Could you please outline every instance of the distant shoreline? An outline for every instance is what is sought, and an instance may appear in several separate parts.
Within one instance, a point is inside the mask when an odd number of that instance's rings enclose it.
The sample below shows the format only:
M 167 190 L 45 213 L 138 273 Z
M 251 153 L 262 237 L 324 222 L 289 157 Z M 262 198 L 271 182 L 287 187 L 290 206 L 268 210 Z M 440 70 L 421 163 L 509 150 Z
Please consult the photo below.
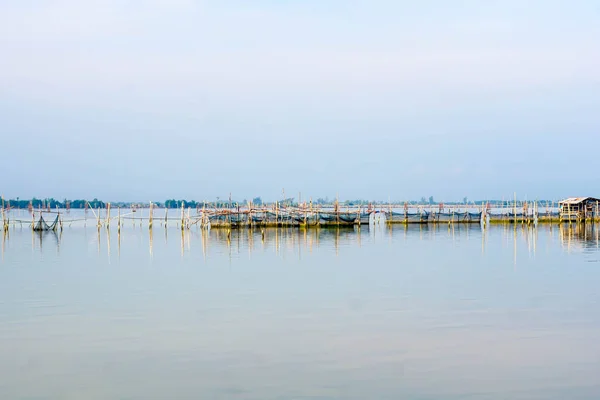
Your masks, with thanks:
M 311 204 L 315 206 L 333 206 L 337 203 L 341 206 L 378 206 L 391 205 L 400 206 L 404 205 L 415 206 L 456 206 L 461 205 L 480 206 L 489 205 L 493 207 L 516 203 L 520 204 L 526 202 L 549 206 L 557 204 L 559 200 L 535 199 L 486 199 L 470 201 L 466 198 L 461 201 L 438 201 L 433 199 L 409 200 L 405 201 L 357 200 L 334 200 L 319 198 L 317 200 L 303 199 L 299 202 L 294 197 L 275 201 L 264 201 L 259 197 L 249 200 L 245 199 L 241 200 L 223 200 L 219 199 L 211 201 L 180 200 L 170 199 L 161 201 L 143 202 L 103 201 L 95 198 L 91 200 L 83 199 L 69 199 L 57 200 L 53 198 L 40 199 L 35 197 L 31 199 L 23 199 L 19 198 L 11 199 L 2 198 L 1 207 L 15 209 L 39 208 L 66 209 L 106 208 L 109 204 L 113 208 L 149 208 L 151 203 L 154 207 L 174 209 L 181 208 L 220 208 L 243 207 L 250 205 L 257 206 L 268 206 L 272 205 L 287 206 L 297 206 L 303 204 Z

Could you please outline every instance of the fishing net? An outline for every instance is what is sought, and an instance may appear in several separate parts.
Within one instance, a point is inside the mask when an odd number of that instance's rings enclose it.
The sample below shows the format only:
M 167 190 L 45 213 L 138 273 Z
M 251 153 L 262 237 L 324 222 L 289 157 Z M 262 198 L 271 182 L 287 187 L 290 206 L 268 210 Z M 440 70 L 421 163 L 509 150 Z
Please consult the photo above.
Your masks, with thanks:
M 52 231 L 56 230 L 59 220 L 59 216 L 57 215 L 54 221 L 50 224 L 49 224 L 44 220 L 43 216 L 40 216 L 40 219 L 35 224 L 33 228 L 34 231 Z

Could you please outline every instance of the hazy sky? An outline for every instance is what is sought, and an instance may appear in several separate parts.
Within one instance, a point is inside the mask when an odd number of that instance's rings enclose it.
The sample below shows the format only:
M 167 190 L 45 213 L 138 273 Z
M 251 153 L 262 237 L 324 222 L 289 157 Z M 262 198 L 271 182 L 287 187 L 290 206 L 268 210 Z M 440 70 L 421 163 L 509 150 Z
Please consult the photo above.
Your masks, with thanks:
M 548 199 L 574 195 L 600 195 L 600 3 L 595 0 L 410 1 L 386 0 L 226 0 L 212 1 L 160 0 L 15 1 L 0 0 L 0 107 L 1 167 L 0 193 L 7 197 L 101 198 L 107 200 L 213 199 L 219 197 L 280 199 L 283 187 L 289 196 L 356 198 L 404 200 L 433 195 L 438 200 L 511 196 Z

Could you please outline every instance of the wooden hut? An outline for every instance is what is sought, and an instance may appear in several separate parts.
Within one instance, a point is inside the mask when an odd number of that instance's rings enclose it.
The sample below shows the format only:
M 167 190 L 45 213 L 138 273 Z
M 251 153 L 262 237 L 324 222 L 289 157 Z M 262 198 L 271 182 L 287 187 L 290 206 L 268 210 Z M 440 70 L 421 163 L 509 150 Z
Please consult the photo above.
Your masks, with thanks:
M 593 220 L 598 218 L 600 209 L 599 210 L 600 199 L 591 197 L 574 197 L 563 200 L 559 202 L 559 213 L 561 221 L 575 221 L 580 222 L 588 220 Z

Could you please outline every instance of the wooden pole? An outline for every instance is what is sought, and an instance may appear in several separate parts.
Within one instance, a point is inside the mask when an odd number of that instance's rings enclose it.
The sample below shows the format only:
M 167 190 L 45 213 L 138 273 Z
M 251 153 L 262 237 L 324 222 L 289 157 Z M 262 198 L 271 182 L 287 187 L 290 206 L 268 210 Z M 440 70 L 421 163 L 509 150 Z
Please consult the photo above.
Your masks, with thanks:
M 336 212 L 336 221 L 338 226 L 340 222 L 339 215 L 340 212 L 339 207 L 339 197 L 337 193 L 336 194 L 335 208 Z
M 246 222 L 249 228 L 252 228 L 252 207 L 253 209 L 252 201 L 250 200 L 248 201 L 247 202 L 247 206 L 246 204 L 248 211 L 247 216 L 247 220 Z M 251 236 L 250 234 L 249 238 Z
M 517 221 L 517 204 L 516 191 L 514 194 L 514 202 L 513 206 L 514 218 L 514 222 L 516 225 Z
M 59 226 L 61 233 L 63 230 L 63 223 L 62 216 L 59 210 L 59 206 L 57 204 L 56 208 L 57 216 L 58 216 Z
M 1 202 L 2 212 L 1 210 L 2 217 L 2 221 L 3 231 L 5 232 L 7 229 L 5 218 L 4 202 L 4 198 L 5 197 L 1 196 Z
M 1 197 L 2 205 L 1 203 L 2 209 L 2 214 L 3 230 L 4 232 L 8 231 L 8 227 L 7 216 L 5 216 L 5 207 L 4 198 L 3 196 Z
M 184 223 L 184 203 L 182 200 L 181 207 L 181 230 L 183 231 L 185 226 Z

